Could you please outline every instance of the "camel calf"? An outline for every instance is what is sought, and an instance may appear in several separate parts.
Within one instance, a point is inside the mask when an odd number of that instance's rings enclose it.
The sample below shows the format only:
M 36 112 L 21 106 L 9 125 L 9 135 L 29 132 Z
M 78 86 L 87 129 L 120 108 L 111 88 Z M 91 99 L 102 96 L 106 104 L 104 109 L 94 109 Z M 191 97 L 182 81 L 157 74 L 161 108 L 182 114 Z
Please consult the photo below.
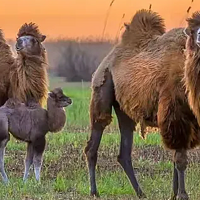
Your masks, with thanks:
M 65 125 L 66 117 L 65 110 L 62 108 L 66 107 L 72 103 L 71 99 L 63 94 L 63 92 L 59 87 L 50 92 L 47 101 L 47 110 L 43 109 L 35 100 L 29 100 L 26 105 L 18 100 L 12 98 L 8 99 L 4 105 L 0 109 L 0 172 L 5 183 L 8 182 L 8 178 L 4 168 L 4 154 L 6 145 L 10 137 L 9 132 L 16 138 L 23 141 L 27 142 L 27 153 L 25 161 L 25 168 L 23 180 L 25 181 L 28 177 L 29 170 L 32 164 L 34 165 L 35 178 L 39 182 L 42 161 L 42 157 L 45 147 L 45 136 L 48 131 L 53 132 L 57 132 L 61 130 Z

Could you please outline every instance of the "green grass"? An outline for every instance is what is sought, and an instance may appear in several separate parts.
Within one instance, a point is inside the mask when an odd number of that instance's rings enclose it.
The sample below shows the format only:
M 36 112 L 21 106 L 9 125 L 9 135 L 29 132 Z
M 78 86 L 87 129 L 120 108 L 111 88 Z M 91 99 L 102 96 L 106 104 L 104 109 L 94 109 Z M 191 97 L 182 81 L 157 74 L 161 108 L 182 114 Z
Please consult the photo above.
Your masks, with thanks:
M 54 78 L 51 82 L 51 88 L 59 86 L 63 87 L 65 93 L 73 99 L 73 105 L 66 109 L 67 117 L 67 123 L 65 128 L 62 132 L 53 134 L 49 133 L 47 136 L 47 143 L 41 176 L 41 183 L 35 182 L 33 171 L 31 171 L 30 177 L 25 185 L 22 181 L 24 166 L 24 159 L 26 148 L 26 144 L 13 138 L 10 141 L 7 146 L 5 158 L 5 164 L 6 170 L 11 182 L 7 185 L 0 183 L 0 200 L 53 200 L 57 199 L 62 200 L 75 199 L 79 200 L 92 199 L 89 195 L 89 186 L 88 173 L 86 165 L 85 158 L 83 151 L 89 136 L 89 115 L 88 111 L 90 98 L 90 92 L 89 83 L 65 83 Z M 171 162 L 172 155 L 163 149 L 161 139 L 158 133 L 154 133 L 148 134 L 145 141 L 136 132 L 134 135 L 134 148 L 132 152 L 133 163 L 137 177 L 141 186 L 147 195 L 149 200 L 166 200 L 170 197 L 173 166 Z M 117 156 L 119 151 L 120 137 L 117 127 L 116 117 L 114 117 L 114 122 L 106 130 L 103 135 L 99 150 L 97 168 L 97 183 L 99 192 L 102 200 L 136 200 L 137 198 L 121 167 L 117 162 Z M 200 183 L 199 179 L 200 175 L 200 169 L 198 165 L 199 161 L 199 151 L 194 151 L 190 156 L 190 164 L 187 171 L 186 183 L 188 191 L 192 200 L 196 200 L 200 199 L 200 195 L 199 191 Z

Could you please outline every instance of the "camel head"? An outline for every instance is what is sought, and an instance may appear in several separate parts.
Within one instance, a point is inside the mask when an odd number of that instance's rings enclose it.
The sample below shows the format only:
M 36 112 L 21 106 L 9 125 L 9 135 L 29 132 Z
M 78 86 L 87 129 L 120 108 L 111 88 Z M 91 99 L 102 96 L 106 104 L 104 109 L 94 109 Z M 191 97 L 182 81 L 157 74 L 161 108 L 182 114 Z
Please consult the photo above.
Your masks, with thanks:
M 63 94 L 63 92 L 61 88 L 55 88 L 55 89 L 50 92 L 49 92 L 48 96 L 48 100 L 46 101 L 53 101 L 55 106 L 58 107 L 66 107 L 71 104 L 72 104 L 72 100 L 70 98 Z
M 19 54 L 30 56 L 32 55 L 35 56 L 40 56 L 44 54 L 45 49 L 42 44 L 43 41 L 45 40 L 46 36 L 41 34 L 39 30 L 37 25 L 33 23 L 28 23 L 30 24 L 25 23 L 19 30 L 17 37 L 16 45 L 16 49 Z
M 198 11 L 193 13 L 191 18 L 189 18 L 186 20 L 188 24 L 187 28 L 184 31 L 188 38 L 187 41 L 186 45 L 186 49 L 192 50 L 192 51 L 196 50 L 200 48 L 200 12 Z

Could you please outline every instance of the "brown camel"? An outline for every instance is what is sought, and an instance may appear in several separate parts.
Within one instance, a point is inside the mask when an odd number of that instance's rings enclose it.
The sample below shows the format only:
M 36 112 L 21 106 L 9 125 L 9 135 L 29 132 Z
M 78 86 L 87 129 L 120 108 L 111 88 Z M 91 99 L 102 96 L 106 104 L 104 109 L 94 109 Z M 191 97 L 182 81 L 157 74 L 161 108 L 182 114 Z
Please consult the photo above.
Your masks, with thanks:
M 16 48 L 18 55 L 15 63 L 11 70 L 10 75 L 10 88 L 9 93 L 11 97 L 16 98 L 23 102 L 25 102 L 32 97 L 42 105 L 45 103 L 47 96 L 48 90 L 47 67 L 46 51 L 42 44 L 46 37 L 46 36 L 41 34 L 38 28 L 38 26 L 33 23 L 28 23 L 30 24 L 25 24 L 19 29 L 17 41 Z
M 144 198 L 145 196 L 136 179 L 131 160 L 131 155 L 133 139 L 133 132 L 137 123 L 141 122 L 143 131 L 145 126 L 159 127 L 163 142 L 166 148 L 174 151 L 174 166 L 173 189 L 172 199 L 189 200 L 188 195 L 185 190 L 185 180 L 184 176 L 187 165 L 187 150 L 195 147 L 200 144 L 200 131 L 198 123 L 193 113 L 190 109 L 186 92 L 185 82 L 183 80 L 185 74 L 184 69 L 185 56 L 184 52 L 186 40 L 186 36 L 183 28 L 179 28 L 173 29 L 165 33 L 164 21 L 158 14 L 151 11 L 141 10 L 136 13 L 130 24 L 126 25 L 126 29 L 122 36 L 121 42 L 117 45 L 114 48 L 102 62 L 93 76 L 92 85 L 92 94 L 90 107 L 91 129 L 91 135 L 86 147 L 85 152 L 87 159 L 89 171 L 91 190 L 91 195 L 98 196 L 95 177 L 95 170 L 97 159 L 97 153 L 103 132 L 106 126 L 110 124 L 112 118 L 111 113 L 113 107 L 117 116 L 121 135 L 121 141 L 118 161 L 123 168 L 139 198 Z
M 48 131 L 53 132 L 57 132 L 61 130 L 65 125 L 66 117 L 65 111 L 62 107 L 66 107 L 72 103 L 71 99 L 63 94 L 63 92 L 59 87 L 50 92 L 47 101 L 47 110 L 43 109 L 35 100 L 29 100 L 26 105 L 18 100 L 12 98 L 8 99 L 4 105 L 0 109 L 0 125 L 1 123 L 0 132 L 0 172 L 2 176 L 4 182 L 8 182 L 8 178 L 4 169 L 4 153 L 6 145 L 9 140 L 9 132 L 16 138 L 23 141 L 27 142 L 27 153 L 25 161 L 25 170 L 23 180 L 26 181 L 28 177 L 29 170 L 32 164 L 34 165 L 35 179 L 39 181 L 42 161 L 42 157 L 45 147 L 45 136 Z
M 16 60 L 13 56 L 9 46 L 7 45 L 2 32 L 0 29 L 0 78 L 0 105 L 3 105 L 7 99 L 12 97 L 17 98 L 22 102 L 26 102 L 28 98 L 33 98 L 41 104 L 45 103 L 47 97 L 48 89 L 48 82 L 46 69 L 47 63 L 45 50 L 42 43 L 46 37 L 39 32 L 38 26 L 33 23 L 25 24 L 21 27 L 19 31 L 16 45 L 16 49 L 18 54 Z
M 200 57 L 200 12 L 195 12 L 192 16 L 192 18 L 187 19 L 188 25 L 188 26 L 185 30 L 186 35 L 188 36 L 186 44 L 186 50 L 185 75 L 185 79 L 186 87 L 188 94 L 188 96 L 189 104 L 194 113 L 197 118 L 197 119 L 200 126 L 200 98 L 199 100 L 200 95 L 200 91 L 198 87 L 200 83 L 199 74 L 200 67 L 199 69 L 200 61 L 199 62 Z

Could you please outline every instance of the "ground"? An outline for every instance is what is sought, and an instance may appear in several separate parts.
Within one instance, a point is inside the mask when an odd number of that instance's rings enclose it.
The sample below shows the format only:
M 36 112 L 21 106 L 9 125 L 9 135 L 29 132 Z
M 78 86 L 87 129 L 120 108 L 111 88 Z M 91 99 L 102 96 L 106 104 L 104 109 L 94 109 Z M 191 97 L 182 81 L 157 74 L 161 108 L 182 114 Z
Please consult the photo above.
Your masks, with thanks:
M 42 171 L 41 183 L 37 183 L 34 179 L 33 172 L 31 171 L 30 177 L 25 185 L 22 180 L 24 167 L 23 162 L 25 154 L 26 145 L 12 138 L 7 147 L 5 158 L 5 164 L 6 170 L 10 179 L 10 183 L 6 186 L 0 183 L 0 200 L 80 200 L 93 199 L 89 197 L 89 185 L 87 169 L 85 159 L 83 152 L 84 147 L 88 138 L 89 128 L 89 117 L 88 108 L 90 96 L 90 92 L 89 83 L 65 83 L 54 78 L 51 82 L 51 87 L 63 86 L 65 94 L 73 99 L 73 105 L 67 108 L 67 123 L 65 128 L 62 132 L 55 134 L 49 133 L 47 139 L 47 145 L 44 157 L 44 161 Z M 171 153 L 163 149 L 159 133 L 153 132 L 148 135 L 145 141 L 136 132 L 134 136 L 134 148 L 132 154 L 133 161 L 137 176 L 142 188 L 148 196 L 148 200 L 166 200 L 170 197 L 171 189 L 172 171 L 173 167 L 171 163 Z M 119 142 L 120 136 L 117 128 L 116 117 L 113 123 L 106 130 L 101 143 L 99 151 L 99 158 L 97 168 L 97 183 L 102 200 L 138 200 L 122 169 L 116 161 L 119 149 Z M 199 191 L 200 183 L 199 179 L 200 175 L 200 170 L 199 166 L 200 158 L 200 150 L 195 150 L 190 153 L 190 163 L 187 171 L 186 186 L 192 200 L 196 200 L 200 199 L 200 195 Z

